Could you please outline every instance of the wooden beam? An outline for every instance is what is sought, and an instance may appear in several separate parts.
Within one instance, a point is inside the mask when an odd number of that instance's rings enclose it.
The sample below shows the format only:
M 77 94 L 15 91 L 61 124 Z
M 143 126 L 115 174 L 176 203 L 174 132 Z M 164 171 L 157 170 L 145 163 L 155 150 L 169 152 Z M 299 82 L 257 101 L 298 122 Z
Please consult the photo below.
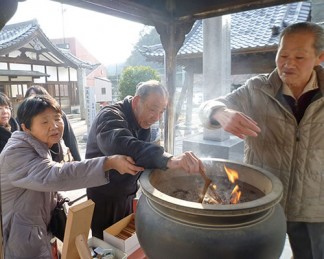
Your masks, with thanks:
M 1 0 L 0 3 L 0 30 L 2 29 L 15 13 L 17 9 L 18 4 L 18 0 Z
M 158 23 L 166 24 L 171 23 L 175 24 L 180 22 L 181 23 L 185 21 L 189 22 L 192 21 L 244 11 L 277 5 L 298 2 L 295 0 L 203 0 L 199 1 L 193 0 L 187 0 L 184 5 L 183 0 L 157 0 L 153 1 L 147 0 L 138 1 L 130 0 L 64 0 L 64 4 L 71 5 L 98 12 L 149 25 L 154 25 Z M 62 3 L 62 0 L 51 0 L 57 2 Z
M 256 74 L 269 73 L 276 67 L 275 60 L 276 53 L 274 52 L 269 52 L 265 53 L 261 53 L 248 55 L 244 55 L 232 56 L 231 74 L 233 75 L 244 74 Z
M 51 66 L 56 66 L 56 67 L 60 66 L 61 67 L 65 65 L 61 63 L 55 63 L 50 61 L 40 60 L 33 60 L 28 58 L 12 57 L 8 57 L 0 56 L 0 62 L 3 62 L 15 64 L 30 64 L 34 65 Z

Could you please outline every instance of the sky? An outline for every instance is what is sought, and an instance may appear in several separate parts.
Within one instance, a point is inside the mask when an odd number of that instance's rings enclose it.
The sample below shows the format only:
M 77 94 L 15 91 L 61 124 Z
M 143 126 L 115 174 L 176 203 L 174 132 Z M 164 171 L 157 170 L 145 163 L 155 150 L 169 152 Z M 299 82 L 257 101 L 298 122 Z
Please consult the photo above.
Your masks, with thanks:
M 71 6 L 48 0 L 27 0 L 23 2 L 18 2 L 18 7 L 15 14 L 7 24 L 16 23 L 36 19 L 44 32 L 50 39 L 53 38 L 75 37 L 95 58 L 105 65 L 119 64 L 125 61 L 129 56 L 135 44 L 137 43 L 141 33 L 146 27 L 142 24 L 88 10 Z

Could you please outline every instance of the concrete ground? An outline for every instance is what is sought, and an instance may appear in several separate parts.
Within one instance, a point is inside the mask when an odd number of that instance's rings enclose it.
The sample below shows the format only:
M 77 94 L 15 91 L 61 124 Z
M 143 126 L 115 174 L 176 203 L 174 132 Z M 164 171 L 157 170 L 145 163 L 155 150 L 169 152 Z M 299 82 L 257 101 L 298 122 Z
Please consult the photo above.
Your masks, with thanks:
M 84 158 L 86 145 L 84 138 L 84 136 L 87 132 L 87 128 L 85 120 L 79 120 L 81 119 L 77 116 L 69 116 L 69 120 L 71 124 L 78 141 L 79 148 L 81 155 L 82 158 Z M 88 198 L 85 197 L 81 198 L 81 197 L 85 195 L 85 189 L 78 189 L 80 190 L 75 190 L 66 192 L 62 192 L 65 196 L 70 198 L 71 202 L 72 201 L 77 200 L 73 205 L 70 206 L 72 206 L 84 201 Z M 174 155 L 181 154 L 182 150 L 182 141 L 185 136 L 185 134 L 176 134 L 175 149 Z M 287 237 L 283 252 L 280 258 L 278 259 L 288 259 L 292 258 L 292 254 L 289 243 L 288 239 Z M 76 199 L 82 198 L 79 200 Z

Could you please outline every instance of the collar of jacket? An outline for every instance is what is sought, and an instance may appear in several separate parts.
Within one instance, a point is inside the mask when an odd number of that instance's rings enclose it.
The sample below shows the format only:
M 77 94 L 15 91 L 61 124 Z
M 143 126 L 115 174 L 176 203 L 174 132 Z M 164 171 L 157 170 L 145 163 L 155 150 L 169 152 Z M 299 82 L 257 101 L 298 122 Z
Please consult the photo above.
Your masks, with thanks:
M 273 96 L 277 96 L 281 94 L 281 90 L 283 86 L 283 84 L 279 76 L 277 68 L 276 68 L 268 75 L 264 75 L 259 77 L 260 81 L 260 83 L 263 87 L 262 86 L 262 90 Z M 313 69 L 316 71 L 319 89 L 324 97 L 324 68 L 321 66 L 317 66 Z
M 324 69 L 323 67 L 319 65 L 320 66 L 316 66 L 314 69 L 316 72 L 318 82 L 318 86 L 322 94 L 323 97 L 324 95 Z
M 247 85 L 255 90 L 262 91 L 268 95 L 271 96 L 275 97 L 279 93 L 282 86 L 282 82 L 278 74 L 277 68 L 270 73 L 271 74 L 264 75 L 260 75 L 253 77 L 252 78 L 248 80 Z
M 32 146 L 39 156 L 45 158 L 51 157 L 50 150 L 46 144 L 41 142 L 30 134 L 26 132 L 22 131 L 16 131 L 12 133 L 11 137 L 8 142 L 20 142 L 25 143 L 28 145 Z M 64 140 L 60 140 L 61 143 Z
M 134 113 L 132 107 L 132 102 L 133 98 L 132 96 L 128 96 L 124 98 L 125 109 L 125 114 L 127 118 L 129 124 L 133 129 L 137 130 L 141 129 L 141 128 L 137 121 Z

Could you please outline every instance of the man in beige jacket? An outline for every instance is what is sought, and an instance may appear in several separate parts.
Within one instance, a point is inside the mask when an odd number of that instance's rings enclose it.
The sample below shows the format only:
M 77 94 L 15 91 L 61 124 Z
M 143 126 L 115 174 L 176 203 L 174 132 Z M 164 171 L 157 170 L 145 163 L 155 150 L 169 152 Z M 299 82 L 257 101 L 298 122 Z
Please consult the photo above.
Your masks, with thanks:
M 202 122 L 207 127 L 222 127 L 227 131 L 245 140 L 245 162 L 268 170 L 280 178 L 284 186 L 284 194 L 282 203 L 287 219 L 287 231 L 295 259 L 324 259 L 324 112 L 324 70 L 320 65 L 324 60 L 324 29 L 318 25 L 311 23 L 298 23 L 289 26 L 283 30 L 280 36 L 279 46 L 276 58 L 276 69 L 267 76 L 261 75 L 248 80 L 246 84 L 226 96 L 208 101 L 202 104 L 200 112 Z

